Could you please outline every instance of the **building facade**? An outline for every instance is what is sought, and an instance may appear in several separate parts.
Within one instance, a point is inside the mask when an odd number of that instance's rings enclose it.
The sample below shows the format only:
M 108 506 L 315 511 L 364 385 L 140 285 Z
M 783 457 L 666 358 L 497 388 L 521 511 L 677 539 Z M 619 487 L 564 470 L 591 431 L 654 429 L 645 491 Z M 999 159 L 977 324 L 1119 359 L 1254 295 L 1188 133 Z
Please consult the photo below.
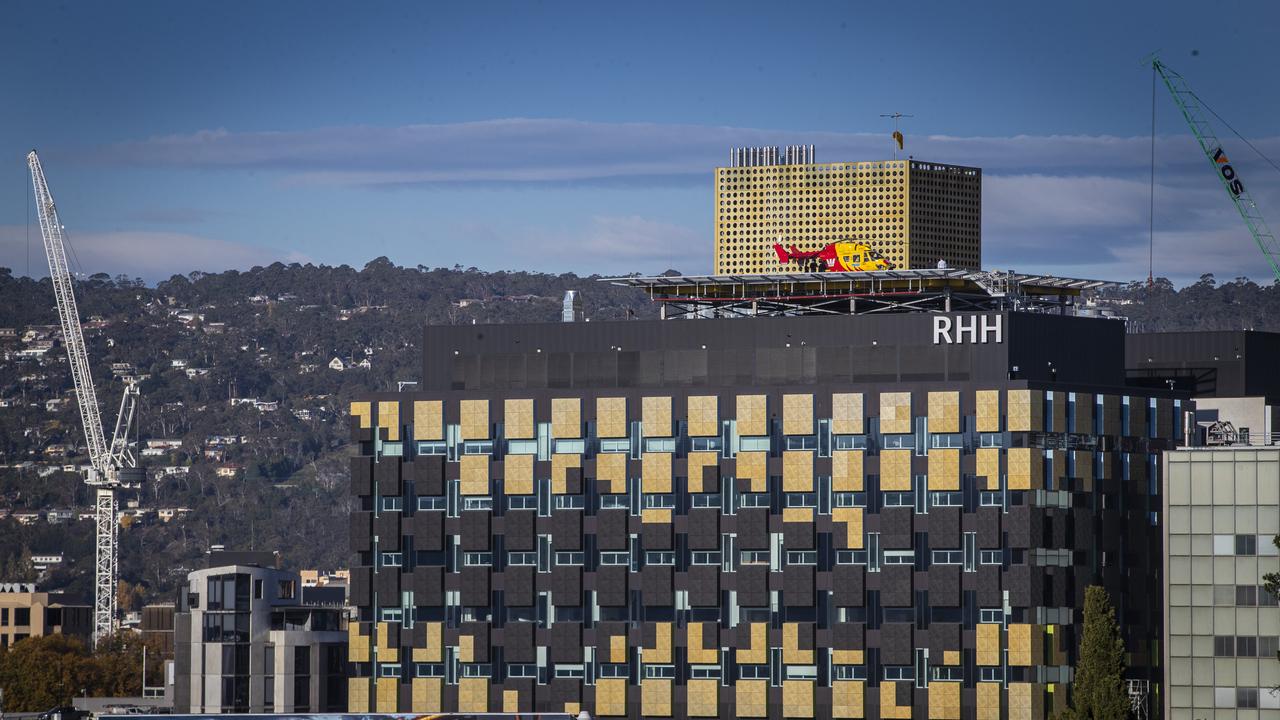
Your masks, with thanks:
M 88 643 L 92 631 L 92 606 L 72 602 L 62 593 L 37 592 L 35 583 L 0 583 L 0 651 L 25 638 L 54 634 L 72 635 Z
M 1280 558 L 1273 540 L 1280 532 L 1280 446 L 1246 447 L 1231 448 L 1197 448 L 1167 453 L 1164 463 L 1167 481 L 1165 541 L 1167 549 L 1164 645 L 1166 649 L 1167 689 L 1164 699 L 1165 716 L 1171 720 L 1257 718 L 1280 718 L 1280 660 L 1280 608 L 1275 597 L 1263 587 L 1263 575 L 1280 571 Z
M 780 153 L 774 148 L 745 148 L 733 155 L 733 165 L 715 170 L 715 274 L 753 274 L 787 272 L 773 249 L 774 242 L 812 252 L 838 240 L 854 239 L 869 243 L 897 268 L 933 268 L 941 261 L 954 268 L 981 269 L 981 169 L 933 163 L 913 159 L 869 162 L 815 163 L 809 153 Z
M 350 712 L 589 712 L 598 717 L 847 718 L 1042 718 L 1063 707 L 1069 694 L 1086 585 L 1104 584 L 1118 609 L 1133 679 L 1159 680 L 1161 601 L 1147 590 L 1160 582 L 1161 452 L 1175 445 L 1183 400 L 1125 385 L 1123 324 L 1117 321 L 1027 313 L 955 315 L 943 319 L 966 332 L 940 333 L 939 315 L 914 314 L 427 328 L 422 383 L 415 392 L 374 394 L 353 404 L 352 521 L 351 599 L 359 620 L 350 624 Z
M 270 568 L 271 554 L 257 560 L 252 553 L 229 553 L 221 561 L 215 552 L 209 568 L 189 573 L 187 586 L 181 591 L 174 620 L 175 656 L 174 683 L 175 713 L 311 713 L 341 711 L 346 705 L 346 641 L 341 596 L 335 604 L 323 605 L 312 602 L 297 573 Z

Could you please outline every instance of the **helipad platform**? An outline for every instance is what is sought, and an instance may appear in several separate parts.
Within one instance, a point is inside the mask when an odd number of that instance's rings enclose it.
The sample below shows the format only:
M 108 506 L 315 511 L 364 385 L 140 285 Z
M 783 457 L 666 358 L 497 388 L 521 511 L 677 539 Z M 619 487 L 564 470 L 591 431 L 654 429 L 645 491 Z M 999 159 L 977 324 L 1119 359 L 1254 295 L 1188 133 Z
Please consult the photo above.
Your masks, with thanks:
M 1080 303 L 1084 292 L 1119 285 L 1113 282 L 1015 273 L 1011 271 L 975 271 L 962 269 L 940 268 L 857 272 L 791 273 L 761 275 L 727 275 L 632 277 L 601 278 L 601 282 L 644 289 L 652 300 L 661 304 L 663 318 L 713 317 L 754 317 L 759 316 L 904 312 L 1000 311 L 1017 310 L 1062 314 L 1111 316 Z

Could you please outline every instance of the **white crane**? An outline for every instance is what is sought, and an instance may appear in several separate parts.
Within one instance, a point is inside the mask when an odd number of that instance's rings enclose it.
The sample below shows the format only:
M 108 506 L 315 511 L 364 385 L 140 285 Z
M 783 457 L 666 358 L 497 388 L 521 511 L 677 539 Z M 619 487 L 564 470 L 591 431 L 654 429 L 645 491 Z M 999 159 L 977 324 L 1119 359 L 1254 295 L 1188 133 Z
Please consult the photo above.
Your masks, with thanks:
M 73 289 L 73 280 L 68 267 L 63 238 L 63 229 L 38 156 L 34 150 L 26 156 L 31 173 L 42 236 L 57 304 L 63 336 L 90 458 L 90 468 L 85 482 L 96 489 L 95 519 L 96 523 L 94 615 L 94 642 L 112 633 L 115 629 L 117 602 L 118 554 L 117 488 L 141 481 L 141 473 L 127 438 L 135 410 L 139 391 L 133 383 L 127 383 L 121 402 L 114 432 L 109 444 L 106 440 Z

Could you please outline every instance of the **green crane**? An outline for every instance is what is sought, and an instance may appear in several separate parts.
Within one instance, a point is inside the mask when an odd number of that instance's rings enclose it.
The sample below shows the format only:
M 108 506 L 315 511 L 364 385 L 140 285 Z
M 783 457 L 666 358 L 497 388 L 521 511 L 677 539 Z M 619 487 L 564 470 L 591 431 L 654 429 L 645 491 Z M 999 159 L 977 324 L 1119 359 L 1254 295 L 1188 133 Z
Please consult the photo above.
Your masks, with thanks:
M 1267 260 L 1277 280 L 1280 281 L 1280 245 L 1268 227 L 1248 189 L 1231 163 L 1204 111 L 1214 114 L 1188 85 L 1185 79 L 1158 59 L 1153 57 L 1151 63 L 1154 70 L 1162 79 L 1198 142 L 1202 151 L 1213 167 L 1228 195 L 1249 229 L 1255 241 Z

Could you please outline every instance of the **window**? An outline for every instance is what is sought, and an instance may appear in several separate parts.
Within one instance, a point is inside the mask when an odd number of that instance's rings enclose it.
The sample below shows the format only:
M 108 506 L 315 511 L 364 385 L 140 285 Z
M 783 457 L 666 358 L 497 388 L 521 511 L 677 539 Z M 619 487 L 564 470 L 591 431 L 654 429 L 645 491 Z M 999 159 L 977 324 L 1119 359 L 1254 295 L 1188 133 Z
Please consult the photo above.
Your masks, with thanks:
M 771 451 L 770 437 L 766 436 L 761 437 L 740 437 L 739 452 L 762 451 Z
M 643 448 L 645 452 L 666 452 L 671 453 L 675 452 L 676 446 L 676 442 L 674 438 L 645 438 Z
M 477 497 L 467 497 L 463 498 L 463 510 L 471 511 L 473 510 L 478 511 L 489 510 L 493 510 L 493 498 L 488 496 L 479 496 Z
M 833 667 L 834 679 L 841 680 L 866 680 L 866 667 L 863 665 L 837 665 Z
M 980 610 L 980 623 L 1003 623 L 1004 619 L 1004 611 L 1000 608 L 985 608 Z
M 296 589 L 296 583 L 292 580 L 282 580 L 278 582 L 278 588 L 277 599 L 292 599 L 295 597 Z
M 492 552 L 467 552 L 463 554 L 463 562 L 464 566 L 492 566 Z
M 508 664 L 506 674 L 508 678 L 537 678 L 537 666 L 534 664 Z
M 883 564 L 890 565 L 896 564 L 901 565 L 913 565 L 915 561 L 915 554 L 913 550 L 884 550 Z
M 1236 693 L 1237 708 L 1258 708 L 1259 693 L 1258 688 L 1237 688 Z
M 715 437 L 713 438 L 690 438 L 690 447 L 691 451 L 699 452 L 716 451 L 720 451 L 722 447 L 721 438 Z
M 769 667 L 766 665 L 738 665 L 739 679 L 769 679 Z
M 787 565 L 817 565 L 817 555 L 816 551 L 787 551 L 786 556 Z
M 720 679 L 721 675 L 720 667 L 715 665 L 692 665 L 690 668 L 690 677 L 694 679 Z
M 986 507 L 999 507 L 1003 506 L 1003 491 L 982 491 L 980 494 L 980 505 Z
M 705 565 L 720 565 L 721 561 L 721 556 L 719 551 L 692 551 L 691 564 L 700 566 Z
M 380 554 L 380 567 L 401 567 L 403 563 L 403 555 L 399 552 L 384 552 Z
M 960 492 L 932 492 L 930 495 L 930 505 L 934 507 L 959 507 L 963 505 L 963 494 Z
M 836 492 L 833 498 L 835 507 L 866 507 L 866 492 Z
M 566 440 L 560 439 L 554 440 L 554 448 L 553 452 L 557 454 L 583 454 L 586 450 L 585 445 L 585 441 L 580 439 L 570 439 Z
M 491 677 L 491 667 L 488 663 L 483 664 L 470 663 L 462 665 L 462 677 Z
M 1263 636 L 1257 638 L 1257 657 L 1273 659 L 1277 657 L 1277 653 L 1280 652 L 1280 638 L 1273 636 Z
M 644 667 L 644 677 L 647 679 L 652 679 L 675 678 L 675 669 L 673 665 L 652 665 L 646 664 Z
M 622 664 L 602 664 L 597 667 L 597 676 L 601 678 L 630 678 L 628 665 Z
M 883 666 L 883 679 L 887 681 L 912 681 L 915 677 L 914 666 Z
M 1235 554 L 1245 556 L 1257 555 L 1257 535 L 1236 535 L 1234 544 Z
M 419 496 L 417 499 L 417 509 L 420 511 L 430 511 L 435 510 L 444 511 L 447 507 L 447 499 L 443 496 Z
M 795 679 L 802 680 L 814 680 L 817 676 L 817 670 L 815 665 L 787 665 L 785 675 L 787 679 L 791 680 Z
M 938 681 L 956 681 L 958 682 L 963 680 L 963 668 L 958 666 L 946 667 L 948 666 L 935 666 L 931 668 L 931 679 Z
M 788 436 L 786 439 L 785 450 L 812 450 L 817 448 L 817 436 Z
M 935 448 L 952 448 L 959 449 L 964 447 L 963 442 L 963 435 L 958 433 L 949 433 L 947 434 L 933 434 L 931 437 L 931 446 Z
M 1233 657 L 1235 650 L 1235 638 L 1231 636 L 1214 636 L 1214 657 Z
M 769 493 L 744 493 L 738 496 L 738 505 L 742 508 L 750 508 L 757 507 L 768 508 L 771 506 Z
M 643 505 L 644 509 L 674 509 L 676 506 L 674 494 L 660 494 L 648 493 L 643 495 Z
M 1002 433 L 988 433 L 979 433 L 979 445 L 983 448 L 998 448 L 1004 445 Z
M 1230 585 L 1215 585 L 1213 588 L 1213 603 L 1217 606 L 1234 606 L 1236 596 L 1235 587 Z
M 999 682 L 1003 681 L 1003 668 L 999 667 L 979 667 L 979 680 L 985 682 Z
M 463 455 L 491 455 L 493 452 L 493 442 L 488 440 L 483 441 L 467 441 L 463 443 Z
M 770 553 L 766 550 L 742 550 L 740 554 L 740 565 L 744 566 L 751 565 L 768 565 L 770 561 Z
M 603 566 L 625 566 L 630 564 L 629 552 L 624 551 L 602 551 L 600 554 L 599 564 Z
M 1003 550 L 999 549 L 994 550 L 980 550 L 980 564 L 985 565 L 1000 565 L 1003 561 Z
M 555 557 L 556 565 L 561 566 L 580 566 L 584 565 L 585 559 L 585 553 L 581 551 L 561 551 L 555 553 Z
M 565 510 L 576 509 L 580 510 L 585 508 L 585 497 L 582 495 L 555 495 L 555 508 L 559 510 Z
M 862 435 L 838 435 L 834 437 L 834 449 L 841 450 L 845 450 L 866 449 L 867 445 L 866 437 Z
M 398 496 L 393 497 L 389 496 L 385 496 L 381 498 L 381 510 L 384 512 L 390 512 L 401 511 L 402 509 L 403 498 Z
M 580 679 L 584 677 L 584 666 L 581 664 L 556 664 L 555 667 L 554 677 L 559 678 Z
M 397 664 L 391 664 L 379 663 L 379 673 L 380 677 L 393 678 L 399 678 L 401 675 L 401 667 Z
M 628 495 L 622 494 L 599 495 L 599 509 L 604 510 L 615 509 L 630 510 L 630 500 Z
M 675 563 L 675 553 L 671 551 L 646 551 L 645 558 L 646 565 L 668 565 L 673 566 Z
M 784 507 L 791 508 L 809 508 L 816 507 L 816 493 L 786 493 L 784 499 Z
M 718 494 L 699 493 L 697 494 L 692 494 L 692 507 L 697 508 L 719 508 L 721 505 L 721 496 Z
M 913 434 L 897 434 L 895 435 L 881 435 L 883 449 L 914 449 L 915 445 L 915 439 Z
M 513 495 L 507 497 L 507 510 L 537 510 L 537 497 L 533 495 Z
M 631 444 L 629 439 L 600 439 L 599 453 L 629 453 L 631 449 Z
M 1249 585 L 1247 586 L 1236 586 L 1236 606 L 1251 607 L 1257 605 L 1257 586 Z
M 1230 555 L 1234 554 L 1234 536 L 1230 535 L 1213 535 L 1213 555 Z
M 852 565 L 856 564 L 863 565 L 867 564 L 867 551 L 863 550 L 859 551 L 849 550 L 840 550 L 836 552 L 836 564 L 841 565 Z
M 1236 638 L 1236 657 L 1256 657 L 1258 653 L 1258 647 L 1257 638 L 1252 636 L 1241 636 Z
M 1259 607 L 1275 607 L 1279 604 L 1278 601 L 1277 596 L 1268 591 L 1265 586 L 1259 586 L 1257 598 Z
M 443 664 L 429 663 L 415 663 L 415 675 L 418 677 L 444 677 L 444 668 Z
M 956 549 L 954 550 L 933 550 L 931 557 L 932 564 L 937 565 L 959 565 L 963 563 L 963 555 L 962 550 Z M 886 556 L 886 563 L 888 561 Z
M 509 440 L 507 444 L 507 455 L 537 455 L 537 441 L 532 439 L 526 439 L 524 440 Z
M 508 552 L 508 566 L 537 566 L 537 553 L 532 551 L 527 552 Z
M 424 456 L 443 455 L 447 455 L 448 446 L 446 442 L 419 441 L 417 444 L 417 455 Z
M 915 503 L 915 492 L 887 492 L 883 493 L 884 500 L 883 505 L 886 507 L 914 507 Z
M 392 622 L 397 623 L 401 622 L 403 615 L 403 608 L 399 607 L 383 607 L 379 609 L 379 620 L 383 622 Z

